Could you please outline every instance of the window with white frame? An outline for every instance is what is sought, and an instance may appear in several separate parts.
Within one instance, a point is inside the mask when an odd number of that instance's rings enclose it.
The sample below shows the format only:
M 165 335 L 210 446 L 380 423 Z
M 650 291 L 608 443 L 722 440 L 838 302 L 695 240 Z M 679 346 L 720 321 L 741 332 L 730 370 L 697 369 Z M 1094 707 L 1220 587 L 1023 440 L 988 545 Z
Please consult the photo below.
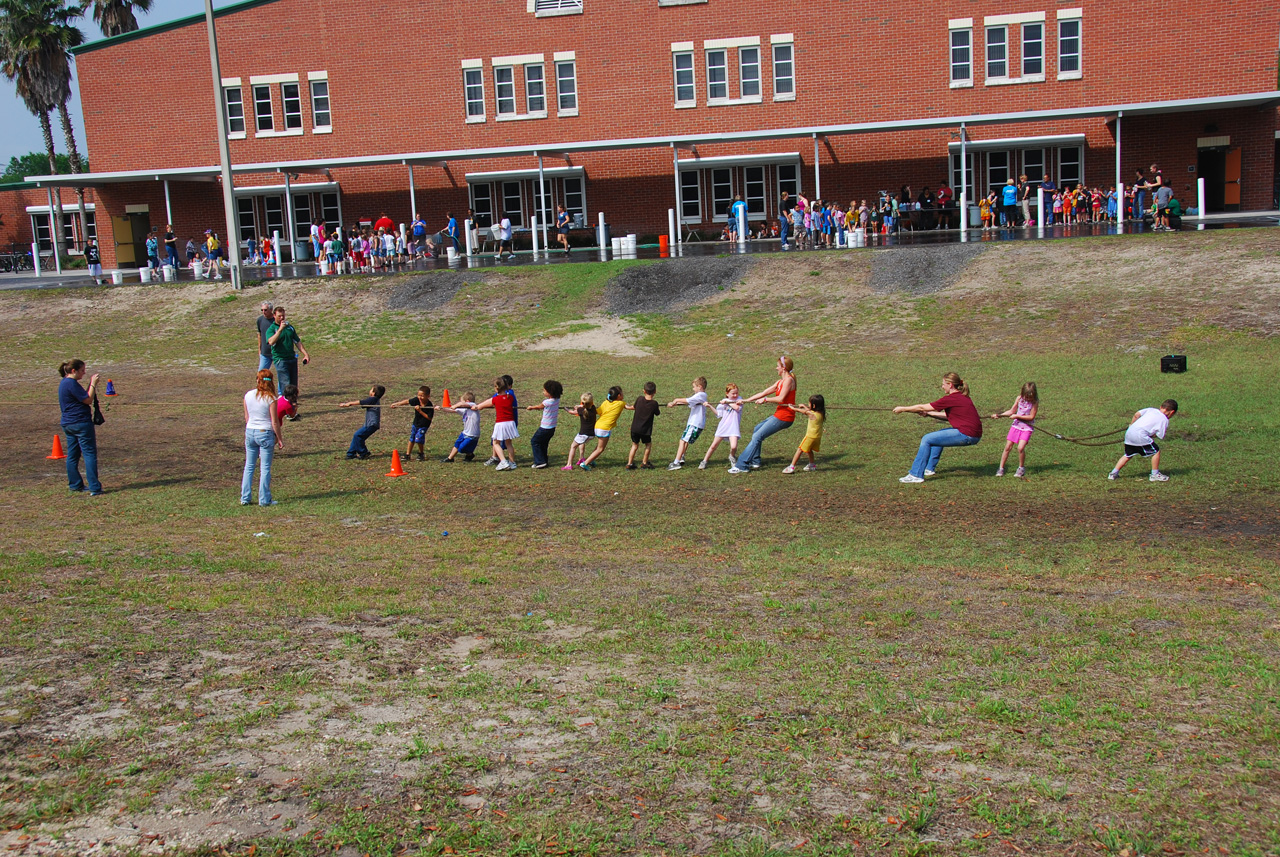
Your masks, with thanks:
M 486 228 L 493 225 L 493 208 L 492 185 L 488 183 L 470 185 L 471 197 L 470 207 L 473 213 L 473 219 L 479 228 Z
M 1081 58 L 1081 20 L 1077 18 L 1060 19 L 1058 23 L 1058 79 L 1073 79 L 1081 77 L 1082 73 Z
M 247 240 L 255 239 L 257 233 L 255 207 L 253 197 L 240 197 L 236 199 L 237 207 L 238 241 L 242 243 Z
M 708 100 L 723 100 L 728 98 L 727 53 L 725 49 L 706 50 Z
M 966 172 L 963 178 L 964 182 L 962 186 L 962 178 L 960 170 L 961 158 L 960 152 L 956 151 L 951 153 L 951 183 L 957 197 L 963 187 L 969 197 L 973 199 L 975 190 L 974 175 L 976 152 L 966 152 Z
M 1022 78 L 1044 78 L 1044 23 L 1023 23 L 1022 28 Z
M 726 215 L 733 200 L 732 170 L 728 168 L 711 169 L 711 180 L 713 211 L 714 217 L 720 217 Z
M 973 76 L 972 53 L 972 30 L 968 28 L 962 29 L 958 28 L 950 30 L 950 78 L 952 86 L 963 86 L 972 85 Z
M 571 59 L 555 62 L 558 106 L 558 115 L 576 115 L 578 110 L 578 92 L 576 82 L 576 61 Z
M 544 115 L 546 111 L 545 67 L 540 63 L 524 65 L 524 69 L 526 96 L 526 112 L 530 115 Z
M 759 98 L 761 93 L 760 84 L 760 53 L 758 47 L 741 47 L 739 51 L 739 77 L 741 97 L 745 99 L 752 98 Z
M 1083 174 L 1082 167 L 1082 147 L 1063 147 L 1058 150 L 1059 158 L 1059 187 L 1065 189 L 1073 187 L 1081 183 Z
M 987 157 L 988 165 L 988 184 L 989 190 L 993 190 L 1000 194 L 1002 189 L 1006 184 L 1011 175 L 1010 164 L 1010 154 L 1006 150 L 996 152 L 989 152 Z
M 277 232 L 287 234 L 284 221 L 284 215 L 283 196 L 268 196 L 263 198 L 266 232 L 266 236 L 271 237 Z
M 687 170 L 680 173 L 681 201 L 681 217 L 684 222 L 695 223 L 701 222 L 700 188 L 700 173 L 696 170 Z
M 677 105 L 691 105 L 696 103 L 696 96 L 694 62 L 694 56 L 692 52 L 673 52 L 673 58 L 675 93 L 675 101 Z
M 575 215 L 579 215 L 585 220 L 586 213 L 584 184 L 584 180 L 580 177 L 566 177 L 563 181 L 564 198 L 563 203 L 567 213 L 572 219 Z
M 523 203 L 521 191 L 521 183 L 517 181 L 502 182 L 503 213 L 511 222 L 513 226 L 523 226 Z
M 311 198 L 309 194 L 293 194 L 294 240 L 309 238 L 311 221 Z
M 270 131 L 274 129 L 273 114 L 270 85 L 254 85 L 253 89 L 256 124 L 256 131 Z
M 798 195 L 800 189 L 798 164 L 782 164 L 777 167 L 778 198 L 780 199 L 783 192 L 788 193 L 793 200 Z
M 495 92 L 497 103 L 497 116 L 512 116 L 516 114 L 516 99 L 515 94 L 514 71 L 513 66 L 494 67 Z
M 327 129 L 331 127 L 331 115 L 328 83 L 327 79 L 310 80 L 310 91 L 313 116 L 313 129 Z
M 485 99 L 483 79 L 483 72 L 481 68 L 469 68 L 464 70 L 464 92 L 466 116 L 467 121 L 483 121 L 485 117 Z
M 795 99 L 795 76 L 793 43 L 786 43 L 776 43 L 772 45 L 773 63 L 773 84 L 774 100 Z
M 246 130 L 242 88 L 238 86 L 224 87 L 224 97 L 228 136 L 234 135 L 243 136 Z
M 339 194 L 334 192 L 320 194 L 321 217 L 329 234 L 341 226 L 341 212 Z
M 1008 77 L 1008 46 L 1007 42 L 1008 32 L 1005 26 L 986 27 L 986 79 L 1003 79 Z
M 749 166 L 744 169 L 744 199 L 746 203 L 748 215 L 752 216 L 763 217 L 766 213 L 765 186 L 765 168 L 761 166 Z
M 31 217 L 33 232 L 39 253 L 52 253 L 50 226 L 51 219 L 49 213 L 39 214 L 32 213 Z
M 302 129 L 303 125 L 300 92 L 300 85 L 296 82 L 281 83 L 281 90 L 284 124 L 285 130 Z
M 1041 184 L 1043 175 L 1045 174 L 1044 149 L 1034 149 L 1022 150 L 1022 173 L 1028 177 L 1028 183 L 1033 190 Z
M 64 247 L 77 247 L 83 245 L 85 238 L 77 240 L 76 236 L 79 228 L 79 212 L 75 210 L 68 211 L 64 207 L 63 222 L 63 229 Z M 95 211 L 91 210 L 85 210 L 85 223 L 87 231 L 86 238 L 97 239 Z

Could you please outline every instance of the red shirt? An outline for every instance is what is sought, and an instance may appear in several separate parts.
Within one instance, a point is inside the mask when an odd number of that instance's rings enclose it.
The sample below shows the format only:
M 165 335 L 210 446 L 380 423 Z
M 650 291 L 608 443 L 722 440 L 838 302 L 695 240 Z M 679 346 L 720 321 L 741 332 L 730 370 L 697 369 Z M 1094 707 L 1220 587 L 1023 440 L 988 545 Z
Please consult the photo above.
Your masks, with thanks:
M 385 216 L 380 218 L 375 222 L 374 227 L 375 231 L 377 230 L 384 229 L 389 232 L 395 232 L 395 223 L 388 217 Z
M 983 432 L 982 422 L 971 399 L 962 393 L 954 392 L 932 403 L 931 407 L 935 410 L 944 411 L 951 426 L 969 437 L 981 437 Z
M 280 418 L 282 418 L 296 414 L 296 407 L 282 396 L 277 399 L 277 411 Z
M 503 393 L 493 396 L 493 402 L 495 413 L 495 422 L 511 422 L 515 421 L 514 398 L 511 393 Z

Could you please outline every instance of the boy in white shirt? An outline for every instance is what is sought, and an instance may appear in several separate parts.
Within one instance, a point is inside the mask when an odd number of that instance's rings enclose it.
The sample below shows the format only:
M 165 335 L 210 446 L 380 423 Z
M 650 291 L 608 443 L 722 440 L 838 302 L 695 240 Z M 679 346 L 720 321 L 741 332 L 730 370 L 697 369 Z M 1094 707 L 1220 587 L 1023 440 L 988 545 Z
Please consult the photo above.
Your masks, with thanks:
M 1178 403 L 1173 398 L 1164 401 L 1158 409 L 1148 408 L 1136 412 L 1124 436 L 1124 452 L 1108 476 L 1109 481 L 1117 479 L 1119 472 L 1127 463 L 1130 458 L 1139 455 L 1152 458 L 1152 470 L 1148 481 L 1157 482 L 1168 481 L 1169 477 L 1159 471 L 1160 449 L 1153 439 L 1165 437 L 1169 421 L 1178 411 Z
M 475 452 L 480 434 L 480 413 L 474 408 L 475 402 L 475 394 L 467 391 L 462 397 L 462 401 L 459 405 L 446 409 L 438 407 L 437 412 L 451 412 L 459 414 L 463 419 L 463 427 L 448 456 L 442 459 L 442 463 L 453 463 L 459 454 L 464 455 L 464 460 L 471 461 L 475 458 Z
M 685 453 L 687 449 L 699 436 L 705 425 L 705 407 L 708 401 L 706 393 L 707 381 L 704 377 L 698 377 L 692 382 L 693 394 L 686 398 L 676 398 L 667 406 L 686 405 L 690 408 L 690 414 L 684 431 L 678 445 L 677 455 L 668 467 L 668 470 L 678 470 L 683 466 Z

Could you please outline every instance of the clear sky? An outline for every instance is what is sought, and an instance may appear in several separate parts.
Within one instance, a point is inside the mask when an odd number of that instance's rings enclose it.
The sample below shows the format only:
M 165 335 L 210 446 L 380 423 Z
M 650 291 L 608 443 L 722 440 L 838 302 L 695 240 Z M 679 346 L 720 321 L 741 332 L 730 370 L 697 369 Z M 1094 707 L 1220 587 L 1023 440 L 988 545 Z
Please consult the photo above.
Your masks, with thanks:
M 44 145 L 38 119 L 28 111 L 9 81 L 0 77 L 0 154 L 0 172 L 12 157 L 34 151 L 44 151 Z M 204 12 L 204 0 L 153 0 L 151 12 L 138 15 L 139 27 L 147 27 Z M 92 168 L 92 152 L 86 152 L 86 148 L 77 81 L 73 83 L 73 93 L 68 105 L 76 131 L 77 144 L 82 155 L 88 155 Z M 172 116 L 163 115 L 159 104 L 154 117 L 139 117 L 139 133 L 158 133 L 167 121 L 175 121 Z M 95 41 L 103 37 L 90 15 L 86 15 L 80 26 L 87 42 Z M 53 116 L 55 146 L 59 153 L 65 153 L 64 138 L 56 112 Z M 227 5 L 230 0 L 214 0 L 215 8 Z

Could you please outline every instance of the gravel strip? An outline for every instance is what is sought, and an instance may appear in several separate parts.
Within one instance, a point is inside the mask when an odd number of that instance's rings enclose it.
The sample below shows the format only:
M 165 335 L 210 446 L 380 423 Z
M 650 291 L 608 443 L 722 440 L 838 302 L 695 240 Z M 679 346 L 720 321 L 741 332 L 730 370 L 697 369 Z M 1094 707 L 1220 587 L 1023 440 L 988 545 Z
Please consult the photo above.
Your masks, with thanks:
M 906 293 L 916 297 L 940 291 L 955 283 L 968 265 L 988 248 L 982 244 L 952 244 L 935 246 L 906 247 L 878 250 L 872 254 L 871 289 L 878 293 Z
M 479 275 L 468 276 L 455 271 L 442 271 L 409 277 L 394 287 L 387 297 L 387 308 L 417 311 L 428 311 L 438 309 L 446 304 L 469 282 L 474 283 L 483 282 L 483 277 Z
M 610 281 L 604 290 L 608 312 L 621 315 L 649 312 L 662 312 L 694 304 L 740 283 L 758 260 L 749 256 L 682 258 L 664 260 L 659 263 L 627 267 Z

